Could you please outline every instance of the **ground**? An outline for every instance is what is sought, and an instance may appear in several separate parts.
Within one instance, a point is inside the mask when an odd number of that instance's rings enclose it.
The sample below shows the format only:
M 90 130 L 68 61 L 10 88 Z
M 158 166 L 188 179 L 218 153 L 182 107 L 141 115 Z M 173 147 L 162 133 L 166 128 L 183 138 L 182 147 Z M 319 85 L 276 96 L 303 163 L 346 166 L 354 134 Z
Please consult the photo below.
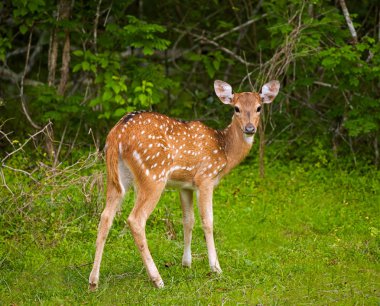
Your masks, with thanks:
M 102 163 L 83 172 L 83 184 L 68 185 L 54 181 L 39 189 L 34 197 L 25 195 L 13 196 L 3 189 L 0 246 L 0 304 L 93 304 L 106 305 L 129 304 L 194 304 L 235 305 L 239 303 L 253 305 L 261 304 L 364 305 L 378 305 L 380 301 L 379 238 L 380 173 L 372 169 L 348 171 L 337 168 L 321 168 L 295 163 L 267 162 L 265 179 L 259 179 L 256 160 L 248 159 L 221 182 L 214 195 L 215 239 L 223 274 L 216 275 L 209 272 L 205 242 L 198 215 L 193 236 L 193 263 L 191 269 L 181 267 L 183 245 L 181 211 L 177 192 L 173 190 L 166 192 L 147 224 L 147 235 L 152 254 L 165 283 L 164 290 L 155 289 L 149 281 L 125 220 L 132 206 L 133 194 L 126 197 L 121 215 L 117 217 L 106 244 L 101 270 L 99 289 L 93 294 L 86 289 L 95 249 L 96 232 L 104 197 L 101 184 L 96 187 L 92 179 L 102 182 L 103 168 Z

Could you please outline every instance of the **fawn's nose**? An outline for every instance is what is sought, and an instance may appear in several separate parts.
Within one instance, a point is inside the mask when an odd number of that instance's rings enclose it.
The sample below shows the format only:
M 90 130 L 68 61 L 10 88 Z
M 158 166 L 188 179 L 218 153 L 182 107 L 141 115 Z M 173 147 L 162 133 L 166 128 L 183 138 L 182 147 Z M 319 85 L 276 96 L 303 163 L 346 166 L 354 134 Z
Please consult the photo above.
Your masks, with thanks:
M 245 127 L 244 129 L 244 133 L 249 134 L 254 134 L 256 132 L 256 128 L 255 127 L 252 123 L 248 123 Z

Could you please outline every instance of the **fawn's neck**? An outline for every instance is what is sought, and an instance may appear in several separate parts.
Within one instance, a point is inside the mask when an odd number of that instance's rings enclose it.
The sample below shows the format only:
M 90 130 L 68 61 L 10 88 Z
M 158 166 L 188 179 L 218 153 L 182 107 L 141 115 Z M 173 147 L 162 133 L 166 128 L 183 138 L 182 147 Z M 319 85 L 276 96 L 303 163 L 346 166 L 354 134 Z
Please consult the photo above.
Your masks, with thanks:
M 253 140 L 253 135 L 249 137 L 243 133 L 242 129 L 241 129 L 239 124 L 234 117 L 230 125 L 222 131 L 221 131 L 224 137 L 225 143 L 225 151 L 227 158 L 227 164 L 223 174 L 227 174 L 230 170 L 240 163 L 248 154 L 252 146 Z

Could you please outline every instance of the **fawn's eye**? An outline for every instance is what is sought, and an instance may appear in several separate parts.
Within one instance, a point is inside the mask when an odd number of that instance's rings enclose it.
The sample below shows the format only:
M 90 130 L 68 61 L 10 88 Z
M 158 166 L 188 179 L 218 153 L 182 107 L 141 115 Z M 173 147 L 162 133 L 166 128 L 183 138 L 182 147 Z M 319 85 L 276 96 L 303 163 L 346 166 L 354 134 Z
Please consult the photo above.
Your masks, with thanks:
M 235 106 L 234 109 L 236 113 L 240 113 L 240 109 L 239 108 Z
M 257 112 L 260 112 L 262 107 L 260 106 L 257 107 Z

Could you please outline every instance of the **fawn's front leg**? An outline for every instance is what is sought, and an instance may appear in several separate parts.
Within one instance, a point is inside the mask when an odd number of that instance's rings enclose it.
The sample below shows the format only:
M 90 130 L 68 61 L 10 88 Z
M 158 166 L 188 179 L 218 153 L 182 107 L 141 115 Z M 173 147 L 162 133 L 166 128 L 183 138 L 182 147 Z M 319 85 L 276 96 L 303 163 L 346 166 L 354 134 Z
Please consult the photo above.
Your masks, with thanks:
M 182 259 L 182 265 L 185 267 L 191 267 L 192 256 L 191 253 L 191 248 L 192 232 L 194 224 L 194 220 L 193 197 L 193 191 L 186 189 L 180 189 L 180 197 L 183 214 L 184 239 L 184 251 Z
M 208 251 L 209 264 L 212 272 L 221 273 L 222 271 L 218 260 L 216 251 L 215 246 L 213 234 L 213 205 L 212 201 L 213 195 L 213 183 L 204 184 L 199 187 L 197 194 L 198 200 L 199 211 L 206 240 L 207 247 Z

